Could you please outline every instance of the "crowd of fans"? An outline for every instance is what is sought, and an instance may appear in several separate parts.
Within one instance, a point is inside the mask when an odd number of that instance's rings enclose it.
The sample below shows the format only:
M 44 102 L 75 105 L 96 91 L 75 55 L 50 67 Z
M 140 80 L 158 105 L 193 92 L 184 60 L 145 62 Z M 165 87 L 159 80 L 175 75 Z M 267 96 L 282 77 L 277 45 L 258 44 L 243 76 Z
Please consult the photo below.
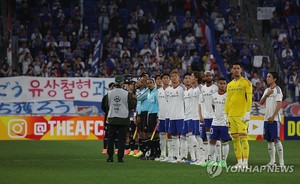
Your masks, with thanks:
M 225 74 L 230 80 L 230 64 L 239 59 L 245 66 L 245 76 L 253 83 L 253 90 L 254 100 L 259 100 L 266 85 L 265 80 L 270 64 L 269 60 L 263 60 L 261 67 L 253 67 L 253 57 L 260 54 L 260 48 L 255 37 L 248 38 L 242 34 L 244 30 L 241 20 L 241 9 L 237 0 L 217 1 L 203 0 L 199 1 L 187 0 L 145 0 L 141 1 L 133 0 L 85 0 L 81 8 L 80 1 L 64 0 L 47 1 L 49 0 L 36 1 L 16 0 L 15 20 L 13 26 L 13 52 L 19 56 L 19 68 L 12 71 L 10 66 L 4 62 L 0 70 L 0 77 L 16 76 L 20 75 L 48 77 L 113 77 L 117 74 L 129 74 L 136 77 L 143 73 L 149 73 L 152 77 L 160 73 L 177 69 L 181 75 L 195 70 L 202 71 L 209 70 L 213 72 L 215 79 Z M 289 86 L 299 80 L 298 74 L 299 72 L 297 51 L 300 41 L 300 20 L 293 25 L 286 26 L 282 24 L 283 16 L 294 15 L 296 11 L 287 11 L 284 7 L 284 11 L 276 11 L 273 18 L 270 22 L 269 31 L 273 41 L 273 48 L 279 57 L 282 65 L 286 68 L 285 72 L 288 77 Z M 221 57 L 218 62 L 212 56 L 205 28 L 209 21 L 213 24 L 216 43 L 215 48 Z M 94 62 L 94 49 L 100 37 L 103 44 L 100 60 L 95 71 Z M 272 5 L 281 8 L 271 0 L 260 1 L 263 6 Z M 291 8 L 291 1 L 280 1 L 281 5 L 289 3 Z M 225 68 L 225 73 L 221 74 L 220 65 Z M 83 7 L 83 16 L 80 14 Z
M 284 82 L 288 87 L 286 92 L 291 101 L 295 102 L 299 102 L 300 80 L 300 72 L 299 68 L 300 60 L 299 56 L 300 52 L 300 18 L 298 17 L 299 7 L 299 1 L 295 0 L 287 0 L 281 1 L 269 0 L 260 1 L 260 6 L 271 7 L 276 7 L 276 9 L 273 13 L 273 16 L 271 20 L 265 20 L 263 24 L 263 30 L 266 30 L 272 41 L 272 48 L 274 52 L 275 61 L 278 62 L 279 67 L 284 78 Z

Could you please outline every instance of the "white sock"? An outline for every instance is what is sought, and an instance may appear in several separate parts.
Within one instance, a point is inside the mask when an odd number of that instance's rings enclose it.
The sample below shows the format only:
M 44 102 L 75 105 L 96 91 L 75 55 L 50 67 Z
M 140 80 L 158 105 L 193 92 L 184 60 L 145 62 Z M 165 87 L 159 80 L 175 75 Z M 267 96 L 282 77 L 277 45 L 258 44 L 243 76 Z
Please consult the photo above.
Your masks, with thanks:
M 166 157 L 166 133 L 164 132 L 160 132 L 159 135 L 160 147 L 161 151 L 161 155 L 162 157 Z
M 208 153 L 208 160 L 211 161 L 212 161 L 213 157 L 213 156 L 215 153 L 216 149 L 216 145 L 214 144 L 209 143 L 209 144 L 208 148 L 209 146 Z
M 221 159 L 221 141 L 217 140 L 216 142 L 216 146 L 215 144 L 216 148 L 215 154 L 216 158 L 216 161 L 220 161 Z
M 180 157 L 178 158 L 186 158 L 187 160 L 188 149 L 187 145 L 187 141 L 186 136 L 181 136 L 180 139 Z
M 198 147 L 198 156 L 197 154 L 198 158 L 196 159 L 200 160 L 202 160 L 207 159 L 203 156 L 205 156 L 205 153 L 204 146 L 202 138 L 198 135 L 199 136 L 195 136 L 196 138 L 197 143 Z
M 208 141 L 203 141 L 203 153 L 204 153 L 202 158 L 205 160 L 208 159 L 208 143 L 209 145 Z
M 187 142 L 188 152 L 190 153 L 191 159 L 193 162 L 195 159 L 195 154 L 194 145 L 192 140 L 192 136 L 194 135 L 188 134 L 187 135 Z M 194 137 L 195 139 L 195 136 Z
M 173 157 L 173 146 L 172 139 L 168 139 L 167 141 L 168 151 L 168 157 L 171 158 Z
M 210 132 L 206 132 L 206 136 L 209 143 L 210 141 Z
M 172 142 L 174 147 L 173 148 L 173 157 L 176 157 L 178 160 L 179 156 L 179 149 L 180 141 L 178 136 L 172 136 Z
M 270 157 L 270 161 L 271 163 L 275 163 L 275 146 L 274 142 L 268 142 L 268 150 Z
M 221 160 L 226 161 L 228 156 L 229 150 L 229 146 L 228 142 L 224 142 L 224 144 L 223 142 L 221 148 L 222 146 L 222 156 Z
M 195 156 L 195 160 L 199 160 L 200 158 L 200 156 L 201 154 L 199 145 L 195 135 L 192 135 L 190 136 L 191 140 L 192 148 L 194 151 Z
M 275 144 L 277 152 L 279 158 L 279 162 L 280 166 L 283 166 L 284 165 L 283 152 L 283 147 L 281 141 L 278 140 Z

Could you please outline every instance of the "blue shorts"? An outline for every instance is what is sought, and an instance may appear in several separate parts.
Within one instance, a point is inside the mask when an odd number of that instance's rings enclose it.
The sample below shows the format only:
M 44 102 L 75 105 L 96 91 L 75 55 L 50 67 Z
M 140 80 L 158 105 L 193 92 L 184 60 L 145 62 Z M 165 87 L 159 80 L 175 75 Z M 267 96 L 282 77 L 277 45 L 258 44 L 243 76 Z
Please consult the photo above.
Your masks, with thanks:
M 192 134 L 195 135 L 200 135 L 200 120 L 193 120 L 193 130 Z
M 166 120 L 158 120 L 158 124 L 159 122 L 157 130 L 159 132 L 166 132 L 166 127 L 167 129 L 166 124 Z
M 185 135 L 190 132 L 192 132 L 193 126 L 193 121 L 191 120 L 184 120 L 183 127 L 182 128 L 181 135 Z
M 200 136 L 203 140 L 207 140 L 206 132 L 206 128 L 209 128 L 210 130 L 213 119 L 211 118 L 209 119 L 204 119 L 204 123 L 202 124 L 200 124 Z
M 194 129 L 194 120 L 190 119 L 185 121 L 187 122 L 187 133 L 192 133 Z
M 231 140 L 231 136 L 229 134 L 229 128 L 226 126 L 216 126 L 212 125 L 210 131 L 210 139 L 213 140 L 219 140 L 226 141 Z
M 181 133 L 183 126 L 184 120 L 182 119 L 178 120 L 171 120 L 170 119 L 169 128 L 168 132 L 172 135 L 177 135 L 181 134 Z
M 268 141 L 275 141 L 273 140 L 278 139 L 279 141 L 280 135 L 280 123 L 281 122 L 275 121 L 271 124 L 267 122 L 269 121 L 264 121 L 264 139 Z
M 165 121 L 165 132 L 168 133 L 169 132 L 169 128 L 170 124 L 169 126 L 170 123 L 170 119 L 168 117 Z
M 199 132 L 200 130 L 200 136 L 203 140 L 207 140 L 207 138 L 205 128 L 204 123 L 200 123 L 200 127 Z
M 208 118 L 210 119 L 204 119 L 204 126 L 206 129 L 206 127 L 210 129 L 212 124 L 213 118 Z

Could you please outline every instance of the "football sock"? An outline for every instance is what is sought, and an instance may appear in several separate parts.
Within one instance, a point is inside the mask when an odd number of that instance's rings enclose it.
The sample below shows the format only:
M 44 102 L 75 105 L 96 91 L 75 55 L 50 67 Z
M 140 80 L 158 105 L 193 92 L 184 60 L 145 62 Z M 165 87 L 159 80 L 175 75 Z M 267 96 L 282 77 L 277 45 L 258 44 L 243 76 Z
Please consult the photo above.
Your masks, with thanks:
M 166 133 L 164 132 L 160 132 L 159 135 L 160 148 L 161 152 L 161 156 L 166 157 Z
M 187 138 L 187 142 L 188 150 L 190 154 L 192 162 L 193 161 L 194 161 L 196 160 L 195 155 L 195 150 L 194 146 L 198 147 L 197 146 L 195 136 L 191 135 L 188 135 Z M 193 143 L 192 136 L 195 140 Z
M 244 162 L 247 162 L 249 157 L 249 147 L 248 138 L 246 137 L 240 137 L 241 143 L 242 151 Z
M 203 157 L 204 160 L 208 159 L 208 141 L 203 141 L 203 145 L 202 149 L 203 147 L 203 154 L 204 152 Z
M 168 151 L 168 157 L 171 158 L 173 157 L 173 148 L 172 139 L 168 139 L 167 141 Z
M 181 136 L 180 139 L 180 158 L 187 158 L 187 153 L 188 155 L 187 149 L 188 151 L 187 145 L 187 141 L 186 136 Z
M 268 142 L 268 150 L 270 157 L 270 161 L 271 163 L 275 163 L 275 146 L 274 142 Z
M 222 156 L 221 160 L 226 161 L 228 156 L 229 150 L 229 146 L 228 142 L 225 142 L 221 144 L 222 150 Z
M 216 158 L 216 162 L 217 161 L 221 160 L 221 141 L 217 140 L 216 142 L 216 146 L 215 144 L 216 148 L 215 154 Z
M 209 143 L 210 139 L 210 132 L 206 132 L 206 137 Z
M 173 157 L 179 158 L 179 143 L 180 145 L 179 137 L 177 136 L 172 136 L 172 142 L 174 147 L 173 148 Z
M 198 147 L 197 152 L 197 158 L 198 160 L 202 160 L 206 159 L 205 157 L 205 153 L 204 144 L 202 138 L 198 135 L 196 136 L 194 137 L 196 137 L 197 147 Z
M 235 155 L 237 160 L 240 161 L 238 160 L 242 160 L 242 149 L 240 140 L 239 135 L 233 135 L 232 137 L 234 148 Z
M 131 135 L 130 138 L 130 149 L 133 150 L 134 150 L 135 142 L 135 141 Z
M 139 141 L 139 145 L 140 151 L 144 152 L 144 146 L 145 148 L 144 144 L 144 140 L 140 138 Z
M 283 152 L 283 147 L 281 141 L 278 140 L 275 144 L 277 152 L 279 159 L 279 163 L 282 167 L 284 165 Z
M 213 156 L 215 153 L 216 149 L 216 145 L 215 144 L 211 144 L 211 142 L 208 147 L 209 147 L 208 152 L 208 160 L 211 161 L 213 157 Z

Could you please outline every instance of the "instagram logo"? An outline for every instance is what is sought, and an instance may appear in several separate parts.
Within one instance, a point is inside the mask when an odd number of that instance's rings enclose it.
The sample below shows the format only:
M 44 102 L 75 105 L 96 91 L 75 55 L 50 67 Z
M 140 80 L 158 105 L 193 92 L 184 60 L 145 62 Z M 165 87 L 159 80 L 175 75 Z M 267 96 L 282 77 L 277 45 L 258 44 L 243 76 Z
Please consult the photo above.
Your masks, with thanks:
M 25 120 L 21 119 L 13 119 L 8 122 L 8 136 L 12 138 L 24 138 L 27 134 L 27 122 Z
M 40 136 L 44 135 L 47 131 L 47 123 L 43 122 L 35 122 L 34 127 L 34 135 L 38 135 Z

